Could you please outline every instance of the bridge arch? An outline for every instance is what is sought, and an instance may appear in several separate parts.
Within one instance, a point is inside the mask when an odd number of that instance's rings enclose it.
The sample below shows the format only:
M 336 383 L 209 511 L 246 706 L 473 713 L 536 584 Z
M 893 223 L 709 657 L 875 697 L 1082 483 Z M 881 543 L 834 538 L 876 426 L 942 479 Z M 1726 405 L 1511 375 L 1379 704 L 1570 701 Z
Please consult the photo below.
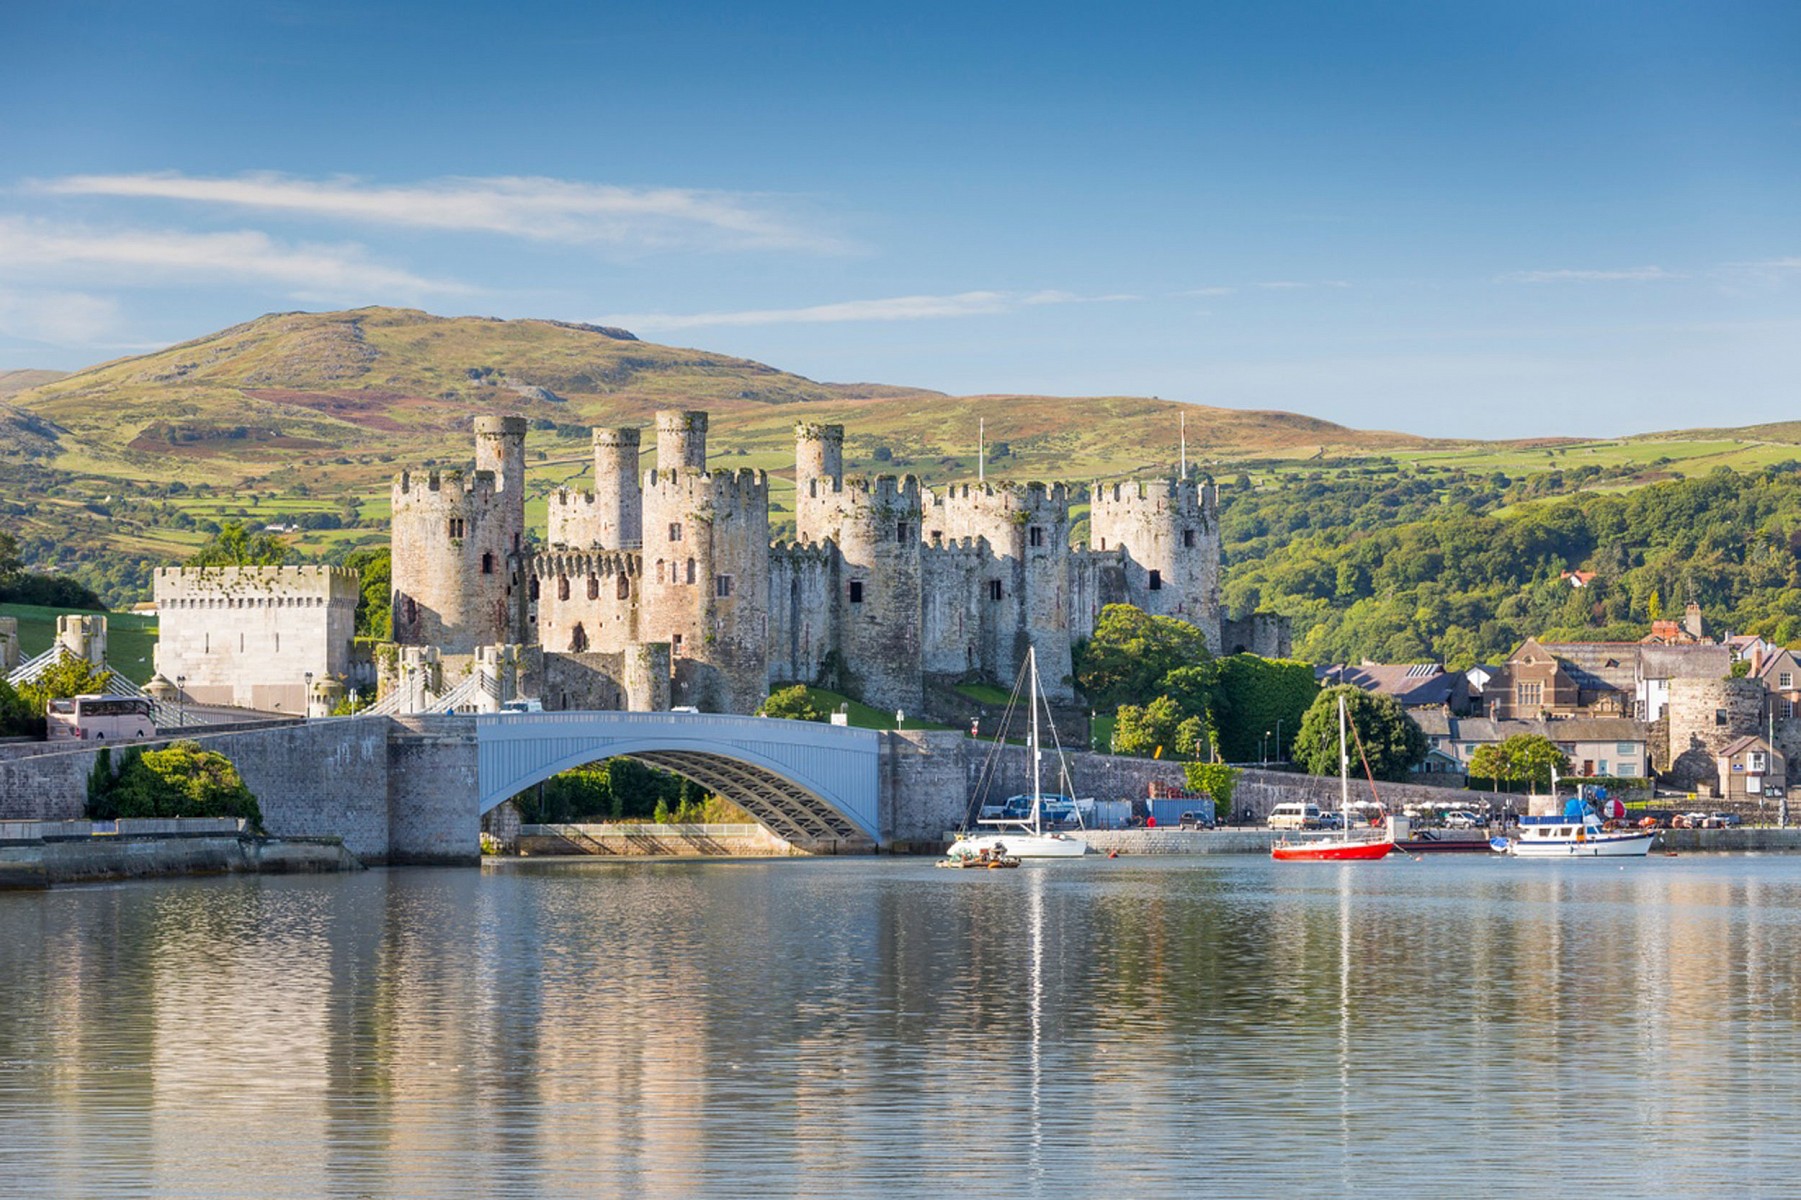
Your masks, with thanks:
M 564 771 L 601 759 L 624 756 L 680 774 L 739 805 L 778 836 L 798 845 L 879 843 L 880 738 L 872 731 L 777 719 L 709 714 L 596 712 L 486 714 L 477 718 L 479 809 L 483 814 L 522 791 Z

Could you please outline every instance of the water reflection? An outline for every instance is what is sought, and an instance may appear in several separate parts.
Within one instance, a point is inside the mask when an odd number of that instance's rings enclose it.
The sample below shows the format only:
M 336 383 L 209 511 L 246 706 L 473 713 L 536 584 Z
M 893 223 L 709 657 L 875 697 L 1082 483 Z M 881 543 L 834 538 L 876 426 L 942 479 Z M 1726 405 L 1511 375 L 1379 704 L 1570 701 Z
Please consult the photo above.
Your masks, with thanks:
M 517 864 L 481 871 L 376 871 L 348 878 L 189 881 L 0 896 L 0 1130 L 10 1195 L 369 1196 L 999 1194 L 1267 1195 L 1276 1190 L 1410 1196 L 1457 1186 L 1481 1194 L 1774 1195 L 1801 1165 L 1793 1124 L 1801 1011 L 1801 861 L 1688 858 L 1631 864 L 1488 861 L 1285 868 L 1257 860 L 1083 862 L 977 874 L 881 860 L 715 864 Z

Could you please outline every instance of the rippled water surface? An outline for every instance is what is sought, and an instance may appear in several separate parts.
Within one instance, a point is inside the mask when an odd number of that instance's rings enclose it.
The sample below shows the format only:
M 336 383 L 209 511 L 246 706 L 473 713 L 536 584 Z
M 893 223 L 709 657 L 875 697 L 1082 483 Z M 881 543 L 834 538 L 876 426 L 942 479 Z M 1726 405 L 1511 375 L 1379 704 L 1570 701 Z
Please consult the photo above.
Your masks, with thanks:
M 939 871 L 919 859 L 638 864 L 521 862 L 475 870 L 394 870 L 330 877 L 174 881 L 0 895 L 0 1194 L 25 1196 L 1164 1195 L 1774 1196 L 1801 1188 L 1801 858 L 1689 857 L 1627 863 L 1486 860 L 1283 866 L 1252 858 L 1084 860 L 1005 872 Z

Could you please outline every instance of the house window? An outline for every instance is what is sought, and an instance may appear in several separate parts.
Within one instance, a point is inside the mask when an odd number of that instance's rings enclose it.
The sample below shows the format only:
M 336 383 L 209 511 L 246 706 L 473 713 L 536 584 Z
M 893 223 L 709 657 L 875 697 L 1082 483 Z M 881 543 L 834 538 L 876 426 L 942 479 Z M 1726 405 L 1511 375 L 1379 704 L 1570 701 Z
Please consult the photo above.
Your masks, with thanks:
M 1636 754 L 1637 750 L 1636 743 L 1627 743 L 1624 742 L 1616 744 L 1616 752 L 1621 755 L 1631 755 Z
M 1044 543 L 1043 532 L 1043 528 L 1039 526 L 1031 526 L 1029 529 L 1029 545 L 1033 547 L 1041 547 Z
M 668 541 L 673 542 L 678 542 L 682 540 L 682 526 L 680 522 L 669 523 Z
M 716 576 L 715 585 L 716 596 L 720 598 L 728 598 L 732 595 L 733 583 L 733 577 L 727 573 Z
M 863 602 L 864 592 L 864 586 L 862 581 L 853 581 L 849 583 L 849 602 L 855 604 L 859 604 Z
M 1786 699 L 1781 702 L 1781 716 L 1786 719 L 1794 718 L 1795 714 L 1795 701 Z
M 1516 705 L 1520 707 L 1537 707 L 1542 701 L 1542 683 L 1534 683 L 1520 683 L 1516 685 Z
M 562 601 L 567 601 L 570 596 L 570 590 L 569 581 L 566 576 L 558 576 L 557 598 Z
M 989 594 L 991 601 L 1000 601 L 1003 597 L 1003 586 L 1000 580 L 996 579 L 989 581 Z
M 490 552 L 484 552 L 482 556 L 481 565 L 481 573 L 485 575 L 492 575 L 494 567 L 494 555 Z
M 1149 571 L 1148 591 L 1160 591 L 1162 587 L 1161 571 L 1153 569 Z
M 587 578 L 586 590 L 587 590 L 587 599 L 592 600 L 598 599 L 600 588 L 598 576 L 590 574 Z
M 696 581 L 696 562 L 694 558 L 690 557 L 686 562 L 686 583 L 692 586 Z
M 1749 768 L 1752 773 L 1762 774 L 1767 770 L 1767 757 L 1764 752 L 1754 751 L 1749 754 Z
M 1793 672 L 1785 672 L 1778 673 L 1778 685 L 1781 690 L 1789 690 L 1793 688 Z
M 896 528 L 896 542 L 903 545 L 909 541 L 911 533 L 911 525 L 907 522 L 898 522 Z
M 461 518 L 449 518 L 448 523 L 448 536 L 454 540 L 462 539 L 465 535 L 465 520 Z
M 1626 778 L 1636 777 L 1636 761 L 1632 761 L 1622 760 L 1618 765 L 1618 771 L 1619 777 Z

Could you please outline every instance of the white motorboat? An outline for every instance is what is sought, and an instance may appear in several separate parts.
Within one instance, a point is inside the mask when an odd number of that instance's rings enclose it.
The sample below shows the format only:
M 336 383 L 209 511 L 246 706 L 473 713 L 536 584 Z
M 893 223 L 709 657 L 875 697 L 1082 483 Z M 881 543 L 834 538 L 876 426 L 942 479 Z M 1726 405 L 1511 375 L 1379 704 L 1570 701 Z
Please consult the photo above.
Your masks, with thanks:
M 1032 767 L 1032 787 L 1024 814 L 1017 817 L 1002 816 L 978 819 L 976 832 L 961 833 L 946 853 L 952 858 L 979 857 L 985 852 L 990 858 L 1054 859 L 1083 857 L 1089 850 L 1087 843 L 1072 833 L 1044 829 L 1047 796 L 1042 789 L 1041 756 L 1038 706 L 1042 691 L 1037 670 L 1035 648 L 1027 648 L 1027 701 L 1030 711 L 1030 728 L 1028 746 Z M 1014 811 L 1014 804 L 1010 801 L 1004 811 Z M 1079 806 L 1071 805 L 1079 820 Z M 996 754 L 1001 749 L 997 739 Z
M 1490 849 L 1520 857 L 1549 858 L 1590 857 L 1642 857 L 1647 855 L 1656 837 L 1655 831 L 1632 828 L 1609 828 L 1584 801 L 1572 800 L 1561 815 L 1521 817 L 1517 836 L 1491 838 Z

